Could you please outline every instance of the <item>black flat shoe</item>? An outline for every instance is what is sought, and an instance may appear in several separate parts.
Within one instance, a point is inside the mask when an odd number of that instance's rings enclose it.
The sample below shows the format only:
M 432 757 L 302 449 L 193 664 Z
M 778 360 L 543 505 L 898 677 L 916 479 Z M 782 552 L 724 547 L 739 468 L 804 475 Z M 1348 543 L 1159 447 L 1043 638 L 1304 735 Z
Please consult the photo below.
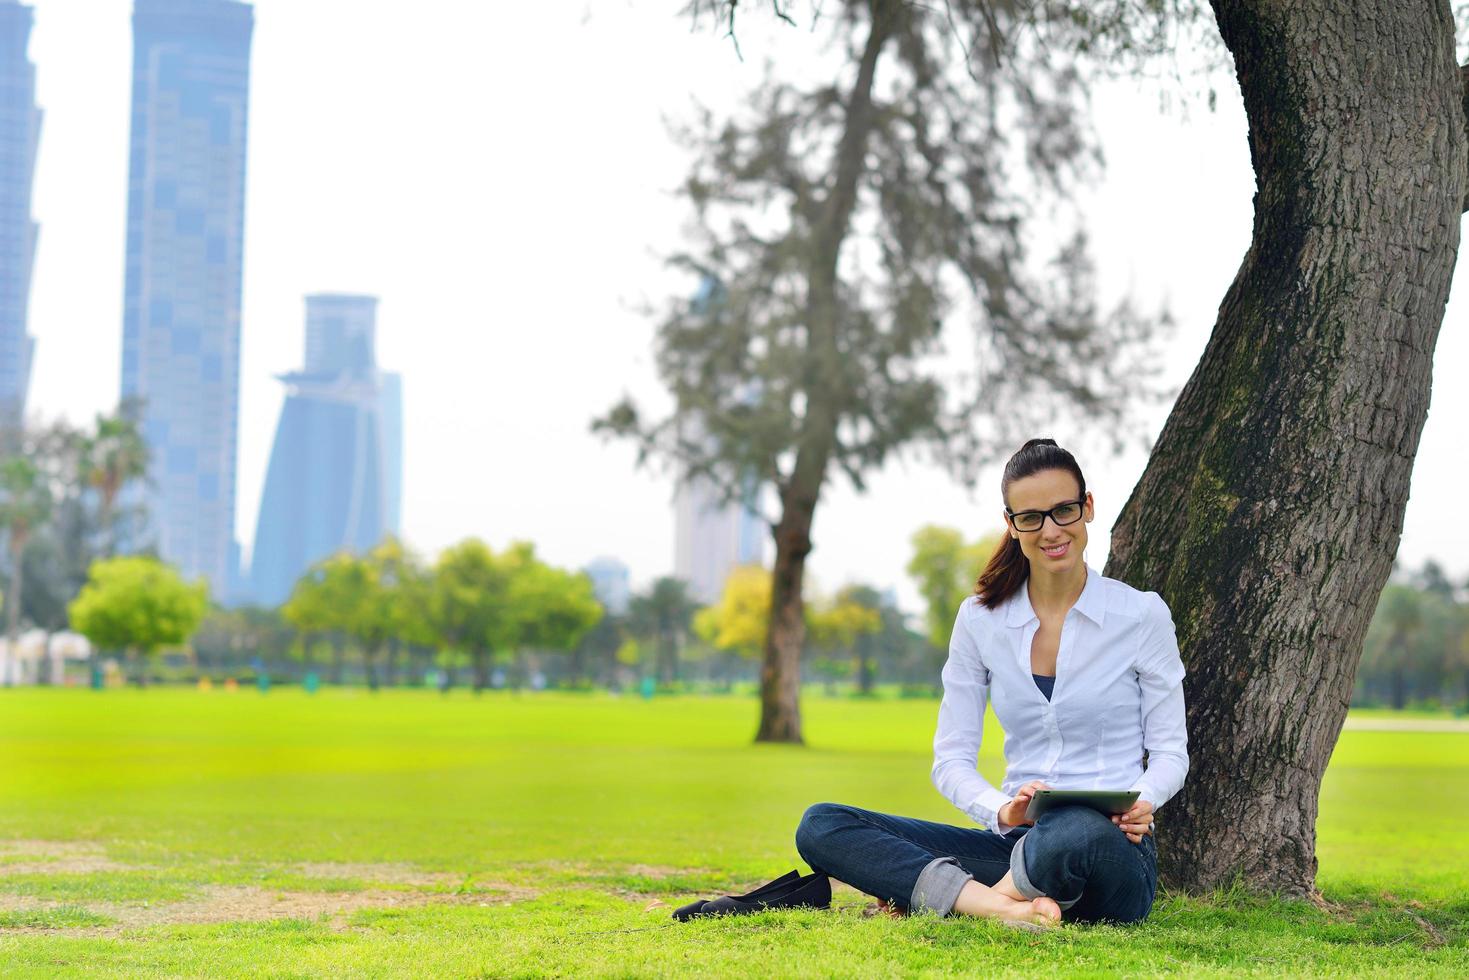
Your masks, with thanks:
M 747 903 L 756 902 L 797 883 L 800 879 L 797 871 L 793 869 L 785 874 L 741 896 L 723 896 L 733 900 Z M 702 914 L 711 900 L 699 900 L 676 909 L 671 915 L 678 921 L 687 921 L 694 916 Z
M 826 908 L 830 906 L 831 896 L 830 880 L 825 874 L 813 873 L 758 896 L 752 894 L 749 898 L 724 896 L 705 903 L 699 915 L 749 914 L 767 909 L 784 908 Z

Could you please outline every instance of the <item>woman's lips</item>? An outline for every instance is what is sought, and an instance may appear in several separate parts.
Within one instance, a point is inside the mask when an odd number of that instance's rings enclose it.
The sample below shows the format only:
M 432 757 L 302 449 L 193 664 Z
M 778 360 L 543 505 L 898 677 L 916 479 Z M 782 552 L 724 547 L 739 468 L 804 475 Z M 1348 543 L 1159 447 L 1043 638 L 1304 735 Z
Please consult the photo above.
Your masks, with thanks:
M 1042 549 L 1043 553 L 1052 558 L 1059 558 L 1064 556 L 1069 549 L 1069 542 L 1065 542 L 1060 545 L 1058 550 L 1049 550 L 1043 547 Z

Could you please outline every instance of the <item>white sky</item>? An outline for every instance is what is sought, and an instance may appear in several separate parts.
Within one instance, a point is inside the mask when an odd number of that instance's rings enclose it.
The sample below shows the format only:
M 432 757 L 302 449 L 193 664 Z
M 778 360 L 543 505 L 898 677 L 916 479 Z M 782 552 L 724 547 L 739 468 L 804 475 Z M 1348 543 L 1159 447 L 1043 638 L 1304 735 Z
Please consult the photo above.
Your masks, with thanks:
M 378 351 L 382 367 L 403 372 L 405 389 L 404 537 L 429 554 L 469 534 L 499 545 L 530 538 L 548 560 L 575 568 L 603 553 L 626 561 L 637 586 L 673 569 L 671 478 L 633 470 L 633 449 L 593 438 L 587 425 L 626 391 L 654 409 L 667 404 L 651 368 L 652 326 L 632 306 L 684 288 L 657 257 L 678 247 L 685 211 L 671 193 L 686 164 L 662 124 L 700 102 L 729 106 L 758 81 L 764 56 L 789 66 L 815 57 L 812 36 L 749 13 L 740 32 L 746 61 L 710 31 L 691 34 L 675 0 L 473 4 L 452 0 L 257 0 L 250 117 L 237 535 L 248 550 L 282 391 L 273 376 L 301 365 L 304 293 L 354 290 L 381 296 Z M 38 340 L 30 410 L 83 422 L 118 398 L 131 44 L 130 0 L 38 0 L 31 48 L 44 115 L 34 209 L 42 228 L 33 288 L 31 330 Z M 1131 292 L 1145 307 L 1166 299 L 1179 324 L 1167 361 L 1169 383 L 1181 387 L 1203 350 L 1219 304 L 1248 245 L 1253 185 L 1237 88 L 1220 78 L 1218 110 L 1160 111 L 1160 93 L 1180 91 L 1173 82 L 1127 82 L 1097 86 L 1095 121 L 1109 164 L 1087 203 L 1105 297 Z M 914 612 L 919 602 L 904 573 L 911 532 L 924 523 L 951 524 L 976 537 L 997 526 L 998 467 L 988 472 L 973 496 L 929 466 L 891 464 L 860 497 L 839 481 L 818 510 L 810 571 L 822 589 L 857 580 L 893 588 Z M 1466 363 L 1463 302 L 1451 303 L 1437 351 L 1435 396 L 1419 453 L 1399 559 L 1414 567 L 1432 555 L 1460 581 L 1469 571 L 1460 446 L 1469 387 L 1452 381 Z M 1087 562 L 1102 567 L 1108 530 L 1147 461 L 1140 454 L 1081 458 L 1099 508 Z

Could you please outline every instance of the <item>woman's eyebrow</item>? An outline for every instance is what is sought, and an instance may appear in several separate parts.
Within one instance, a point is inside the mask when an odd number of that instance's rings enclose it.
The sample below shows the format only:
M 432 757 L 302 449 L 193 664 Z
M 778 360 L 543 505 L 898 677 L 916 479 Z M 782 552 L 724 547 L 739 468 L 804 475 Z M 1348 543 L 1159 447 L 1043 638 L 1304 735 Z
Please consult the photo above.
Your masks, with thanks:
M 1048 510 L 1067 503 L 1075 503 L 1078 498 L 1069 498 L 1053 502 L 1049 507 L 1039 508 L 1021 508 L 1017 513 L 1029 510 Z

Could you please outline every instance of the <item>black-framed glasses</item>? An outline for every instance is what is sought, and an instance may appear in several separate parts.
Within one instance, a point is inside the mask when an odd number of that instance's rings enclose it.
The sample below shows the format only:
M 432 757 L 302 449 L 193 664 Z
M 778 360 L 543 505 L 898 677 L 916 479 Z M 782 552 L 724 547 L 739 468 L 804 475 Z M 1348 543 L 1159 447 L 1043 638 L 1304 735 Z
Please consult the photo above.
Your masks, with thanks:
M 1014 512 L 1006 508 L 1006 512 L 1015 530 L 1023 532 L 1033 532 L 1041 529 L 1048 515 L 1057 526 L 1064 526 L 1075 522 L 1082 517 L 1084 510 L 1084 499 L 1060 503 L 1049 510 L 1031 510 Z

